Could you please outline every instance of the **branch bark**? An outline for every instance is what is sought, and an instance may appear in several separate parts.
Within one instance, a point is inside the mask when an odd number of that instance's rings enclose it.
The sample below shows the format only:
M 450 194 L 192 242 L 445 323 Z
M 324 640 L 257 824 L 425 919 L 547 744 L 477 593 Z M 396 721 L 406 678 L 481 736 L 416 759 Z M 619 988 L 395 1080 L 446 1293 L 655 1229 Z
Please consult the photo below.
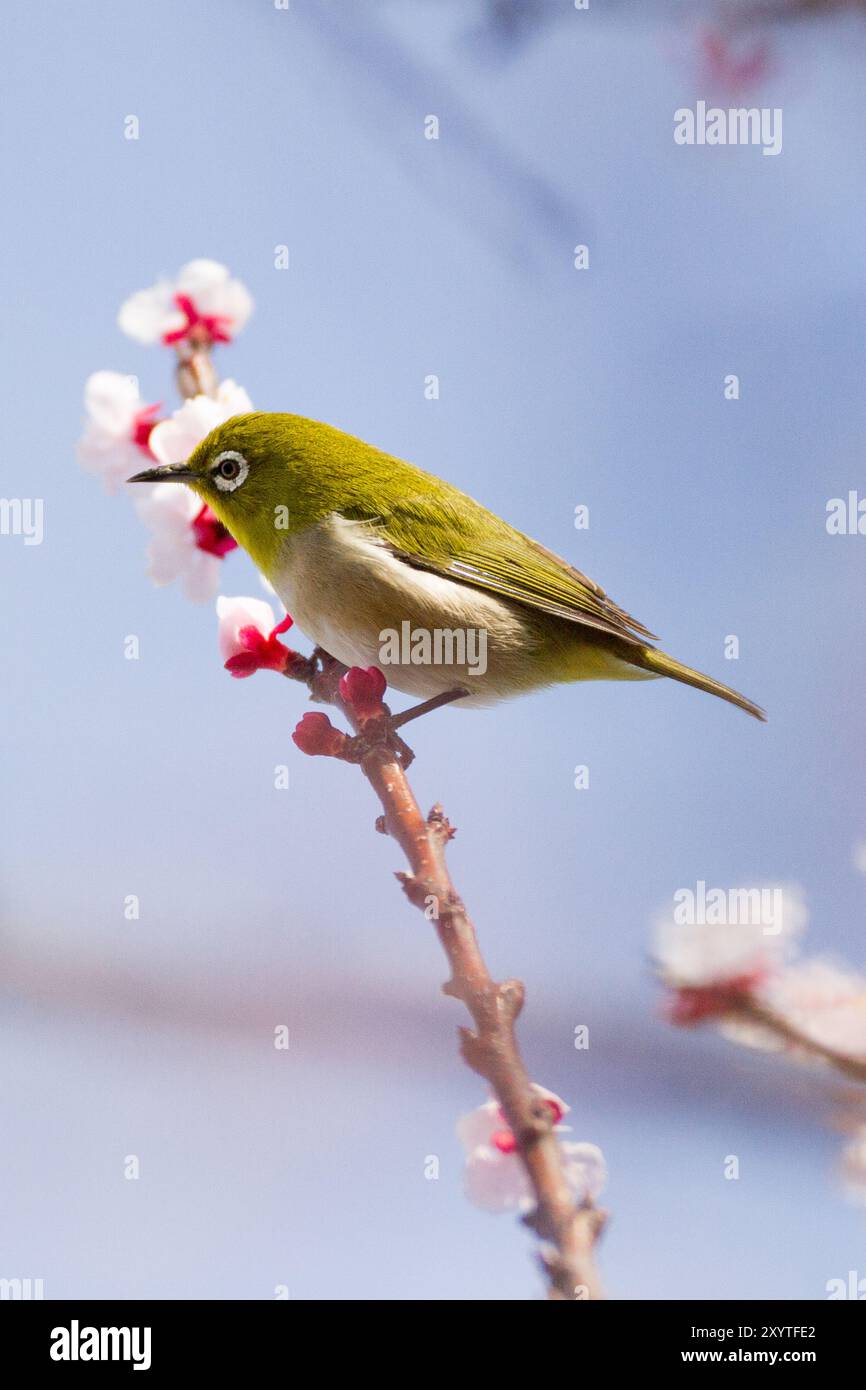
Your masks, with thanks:
M 826 1045 L 804 1033 L 780 1014 L 766 1007 L 756 1000 L 747 996 L 733 1007 L 729 1016 L 734 1021 L 757 1025 L 778 1040 L 782 1050 L 791 1049 L 818 1062 L 826 1064 L 850 1079 L 861 1082 L 866 1081 L 866 1061 Z
M 467 1064 L 488 1082 L 512 1130 L 536 1200 L 535 1209 L 523 1219 L 543 1241 L 540 1259 L 547 1281 L 549 1297 L 554 1300 L 599 1300 L 605 1296 L 595 1262 L 595 1246 L 606 1222 L 606 1214 L 589 1202 L 575 1203 L 567 1182 L 550 1108 L 536 1097 L 517 1043 L 515 1025 L 524 1003 L 524 985 L 517 979 L 495 982 L 484 961 L 473 924 L 447 868 L 445 849 L 455 832 L 438 803 L 425 819 L 408 782 L 401 756 L 385 741 L 373 740 L 358 762 L 384 809 L 376 827 L 398 841 L 411 869 L 395 874 L 410 902 L 432 920 L 452 972 L 442 991 L 464 1003 L 475 1026 L 459 1028 L 460 1051 Z M 308 666 L 291 668 L 286 674 L 307 684 L 313 699 L 338 707 L 354 729 L 369 737 L 369 721 L 361 727 L 350 706 L 340 698 L 338 683 L 346 668 L 318 648 Z
M 194 337 L 193 341 L 183 340 L 176 347 L 177 356 L 176 381 L 180 395 L 185 399 L 200 395 L 216 397 L 219 385 L 219 379 L 213 364 L 208 343 Z

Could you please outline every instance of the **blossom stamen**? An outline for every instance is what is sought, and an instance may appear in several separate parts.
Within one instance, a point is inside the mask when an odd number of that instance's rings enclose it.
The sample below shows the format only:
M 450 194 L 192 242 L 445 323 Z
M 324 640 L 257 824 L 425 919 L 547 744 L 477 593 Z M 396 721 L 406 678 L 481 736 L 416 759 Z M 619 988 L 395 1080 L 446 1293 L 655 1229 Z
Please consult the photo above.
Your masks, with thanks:
M 232 325 L 232 319 L 226 314 L 201 314 L 190 296 L 179 293 L 174 296 L 174 305 L 185 317 L 186 323 L 178 328 L 164 333 L 162 340 L 165 345 L 174 345 L 186 339 L 204 345 L 218 342 L 227 343 L 232 340 L 228 330 Z

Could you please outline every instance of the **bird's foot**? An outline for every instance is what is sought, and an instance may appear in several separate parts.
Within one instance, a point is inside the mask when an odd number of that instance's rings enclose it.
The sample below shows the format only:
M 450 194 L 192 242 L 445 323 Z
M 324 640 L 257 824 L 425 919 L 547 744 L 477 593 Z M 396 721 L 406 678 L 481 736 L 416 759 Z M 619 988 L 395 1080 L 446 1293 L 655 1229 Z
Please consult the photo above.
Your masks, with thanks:
M 443 692 L 404 711 L 391 719 L 392 728 L 396 729 L 420 717 L 459 699 L 464 698 L 470 693 L 465 687 L 457 687 L 451 690 Z
M 347 749 L 348 760 L 360 762 L 374 749 L 383 748 L 392 753 L 405 769 L 411 764 L 415 756 L 413 751 L 398 734 L 397 730 L 413 720 L 470 694 L 463 686 L 443 692 L 396 715 L 392 714 L 387 705 L 381 704 L 380 711 L 367 718 L 358 732 L 348 740 Z
M 397 733 L 394 718 L 384 704 L 381 713 L 367 719 L 360 730 L 353 736 L 348 738 L 343 757 L 349 762 L 362 763 L 371 753 L 382 750 L 392 755 L 404 769 L 408 768 L 414 760 L 414 752 Z

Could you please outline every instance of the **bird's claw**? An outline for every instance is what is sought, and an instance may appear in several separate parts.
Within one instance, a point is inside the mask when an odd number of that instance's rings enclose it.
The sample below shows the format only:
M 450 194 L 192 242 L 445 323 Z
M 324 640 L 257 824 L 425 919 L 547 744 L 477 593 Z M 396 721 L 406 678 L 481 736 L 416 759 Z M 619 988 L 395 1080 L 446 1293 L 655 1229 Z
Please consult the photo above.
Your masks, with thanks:
M 347 761 L 361 763 L 373 751 L 383 749 L 392 754 L 404 769 L 409 767 L 415 756 L 413 751 L 399 735 L 392 725 L 390 713 L 386 709 L 383 713 L 367 719 L 361 729 L 349 739 L 343 756 Z

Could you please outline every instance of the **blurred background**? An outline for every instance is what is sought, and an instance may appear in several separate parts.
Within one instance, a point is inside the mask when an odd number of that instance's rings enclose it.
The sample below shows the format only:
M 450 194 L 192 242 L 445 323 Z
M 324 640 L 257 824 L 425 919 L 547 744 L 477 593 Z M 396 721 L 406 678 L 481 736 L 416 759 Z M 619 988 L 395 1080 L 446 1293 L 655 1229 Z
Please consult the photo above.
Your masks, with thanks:
M 397 846 L 375 833 L 372 792 L 348 767 L 296 753 L 289 736 L 304 708 L 301 690 L 265 676 L 235 683 L 220 670 L 214 613 L 146 579 L 144 530 L 127 498 L 108 498 L 74 461 L 84 378 L 102 366 L 139 375 L 145 399 L 175 405 L 171 352 L 125 341 L 114 322 L 122 299 L 196 256 L 223 260 L 256 297 L 254 319 L 216 361 L 260 406 L 319 417 L 447 477 L 592 575 L 684 660 L 721 677 L 768 707 L 768 726 L 673 683 L 566 687 L 487 712 L 441 712 L 416 727 L 413 783 L 424 805 L 441 798 L 459 831 L 450 860 L 495 974 L 521 976 L 529 994 L 520 1034 L 532 1075 L 572 1104 L 573 1137 L 601 1144 L 610 1168 L 603 1276 L 616 1298 L 824 1298 L 827 1280 L 866 1270 L 864 1214 L 845 1206 L 835 1179 L 842 1085 L 663 1022 L 650 959 L 650 920 L 682 885 L 798 882 L 812 911 L 808 946 L 863 965 L 864 880 L 853 853 L 863 836 L 864 537 L 826 534 L 826 501 L 865 486 L 864 17 L 857 7 L 784 5 L 760 26 L 727 31 L 734 7 L 621 0 L 498 0 L 293 0 L 43 3 L 6 14 L 4 338 L 4 496 L 45 499 L 45 543 L 1 537 L 5 829 L 0 846 L 3 1064 L 0 1068 L 0 1277 L 44 1278 L 46 1297 L 271 1298 L 280 1284 L 296 1299 L 528 1299 L 542 1296 L 527 1232 L 466 1204 L 455 1119 L 487 1097 L 455 1052 L 459 1007 L 437 993 L 446 971 L 436 940 L 396 889 Z M 783 153 L 675 145 L 672 113 L 699 100 L 784 109 Z M 225 561 L 224 593 L 261 595 L 251 564 L 237 552 Z M 590 789 L 574 790 L 575 765 L 589 766 Z M 724 399 L 727 374 L 740 376 L 740 400 Z M 439 116 L 440 140 L 424 139 L 426 115 Z M 289 271 L 273 268 L 278 244 L 290 247 Z M 126 635 L 139 637 L 140 660 L 124 659 Z M 574 269 L 575 245 L 589 246 L 589 269 Z M 576 1026 L 589 1025 L 590 1049 L 574 1049 Z M 589 530 L 574 529 L 576 505 L 589 506 Z M 723 1179 L 729 1154 L 740 1158 L 740 1180 Z M 139 117 L 140 139 L 124 139 L 126 115 Z M 440 377 L 439 400 L 424 399 L 427 375 Z M 125 920 L 127 895 L 139 895 L 140 919 Z

